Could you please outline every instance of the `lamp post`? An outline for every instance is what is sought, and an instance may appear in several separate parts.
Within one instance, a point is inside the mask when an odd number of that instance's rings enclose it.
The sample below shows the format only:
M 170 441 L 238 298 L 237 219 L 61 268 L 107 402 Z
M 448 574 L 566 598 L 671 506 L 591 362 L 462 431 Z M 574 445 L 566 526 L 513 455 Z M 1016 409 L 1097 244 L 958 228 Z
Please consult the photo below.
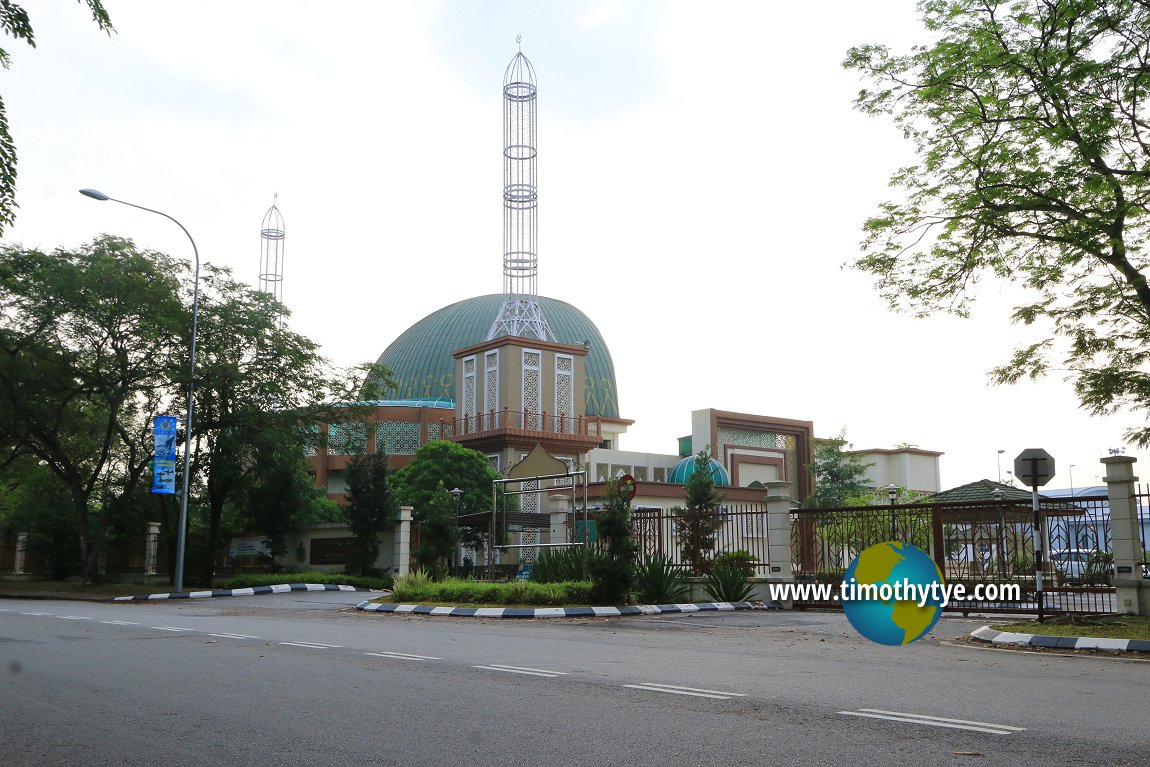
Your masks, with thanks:
M 994 500 L 996 507 L 998 519 L 998 531 L 997 540 L 998 548 L 999 570 L 1000 577 L 1006 579 L 1005 544 L 1004 513 L 1002 507 L 1003 491 L 1001 487 L 996 487 L 992 492 L 992 496 Z
M 459 487 L 455 487 L 450 492 L 454 498 L 454 521 L 457 538 L 459 533 L 458 524 L 460 500 L 463 492 Z M 462 561 L 461 548 L 461 542 L 457 540 L 453 556 L 455 568 L 460 566 Z
M 198 318 L 198 284 L 200 264 L 197 247 L 190 233 L 177 219 L 163 212 L 113 198 L 95 189 L 80 189 L 80 194 L 99 201 L 112 201 L 162 216 L 175 223 L 187 236 L 192 245 L 195 260 L 192 323 L 190 347 L 190 367 L 185 423 L 185 436 L 182 483 L 177 548 L 177 556 L 172 590 L 177 593 L 183 591 L 183 583 L 189 485 L 191 441 L 193 414 L 193 393 L 196 353 L 196 341 Z
M 884 488 L 887 492 L 891 508 L 890 514 L 891 518 L 891 541 L 896 541 L 896 516 L 894 508 L 896 498 L 899 488 L 892 483 Z
M 999 449 L 997 452 L 997 464 L 998 478 L 997 480 L 1000 484 L 1002 480 L 1001 459 L 1002 455 L 1005 453 L 1005 449 Z
M 1070 487 L 1070 496 L 1072 500 L 1075 494 L 1074 490 L 1073 469 L 1076 465 L 1072 464 L 1069 465 Z

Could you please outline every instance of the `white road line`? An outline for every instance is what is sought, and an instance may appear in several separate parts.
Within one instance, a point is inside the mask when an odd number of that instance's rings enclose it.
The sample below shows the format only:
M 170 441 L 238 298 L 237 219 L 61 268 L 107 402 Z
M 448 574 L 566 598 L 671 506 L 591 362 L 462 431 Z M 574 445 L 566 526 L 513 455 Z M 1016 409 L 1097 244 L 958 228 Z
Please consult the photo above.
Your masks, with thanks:
M 716 700 L 730 700 L 730 695 L 736 695 L 736 693 L 726 693 L 726 695 L 719 695 L 719 693 L 709 692 L 692 692 L 688 690 L 682 690 L 666 687 L 651 687 L 645 684 L 624 684 L 623 688 L 630 688 L 633 690 L 644 690 L 648 692 L 668 692 L 672 695 L 687 695 L 697 698 L 713 698 Z
M 151 629 L 168 631 L 173 632 L 185 632 L 192 631 L 192 629 L 176 627 L 152 626 Z
M 746 697 L 746 695 L 738 693 L 680 686 L 655 683 L 643 683 L 644 686 L 648 687 L 663 688 L 675 690 L 679 690 L 713 694 L 738 697 Z
M 139 623 L 123 621 L 99 621 L 104 624 L 115 625 L 140 625 Z
M 999 735 L 1008 735 L 1023 729 L 998 725 L 978 726 L 960 723 L 964 720 L 946 721 L 940 721 L 936 718 L 929 718 L 911 714 L 891 715 L 861 711 L 840 711 L 839 714 L 844 715 L 892 721 L 922 725 L 989 733 Z
M 552 678 L 556 678 L 569 672 L 555 672 L 531 669 L 525 669 L 503 666 L 492 666 L 477 665 L 472 668 L 525 675 L 531 675 Z
M 302 647 L 310 649 L 334 649 L 339 648 L 342 646 L 318 643 L 292 642 L 278 642 L 279 645 Z
M 1003 730 L 1014 731 L 1023 731 L 1027 728 L 979 721 L 964 720 L 951 718 L 931 716 L 914 713 L 909 713 L 867 708 L 859 709 L 859 711 L 897 716 L 912 717 L 916 719 L 972 725 L 989 727 Z
M 571 672 L 564 672 L 526 667 L 519 667 L 502 664 L 489 664 L 491 667 L 501 669 L 516 671 L 534 672 L 539 673 L 559 675 L 567 675 Z
M 84 616 L 55 616 L 61 619 L 70 620 L 91 620 L 92 618 Z
M 391 652 L 367 652 L 366 655 L 393 659 L 408 660 L 441 660 L 442 658 Z
M 249 635 L 230 633 L 212 633 L 208 635 L 214 637 L 237 639 L 260 639 L 260 637 Z
M 21 612 L 20 615 L 33 616 L 45 616 L 52 617 L 53 614 L 38 612 Z

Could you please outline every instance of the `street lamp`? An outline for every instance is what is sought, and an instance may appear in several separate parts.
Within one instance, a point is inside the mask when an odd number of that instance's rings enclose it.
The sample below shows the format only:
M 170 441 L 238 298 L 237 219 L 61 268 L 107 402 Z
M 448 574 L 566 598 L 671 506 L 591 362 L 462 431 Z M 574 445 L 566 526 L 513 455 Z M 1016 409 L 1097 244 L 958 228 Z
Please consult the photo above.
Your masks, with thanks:
M 894 507 L 899 488 L 892 483 L 884 488 L 887 492 L 891 508 L 891 541 L 896 540 L 896 516 Z
M 1004 493 L 1001 487 L 995 487 L 992 492 L 992 496 L 996 506 L 998 521 L 997 539 L 999 567 L 999 574 L 1001 578 L 1006 578 L 1004 513 L 1002 505 L 1002 501 Z
M 458 524 L 460 500 L 463 492 L 459 487 L 455 487 L 450 492 L 454 498 L 454 517 L 456 532 L 458 537 Z M 461 541 L 457 541 L 456 550 L 453 557 L 455 560 L 455 566 L 457 567 L 462 563 L 461 546 Z
M 198 321 L 198 284 L 200 264 L 197 247 L 190 233 L 178 220 L 163 212 L 113 198 L 95 189 L 80 189 L 80 194 L 99 201 L 112 201 L 162 216 L 174 222 L 188 237 L 192 245 L 195 258 L 192 327 L 190 346 L 190 371 L 185 423 L 185 439 L 183 465 L 183 473 L 178 534 L 176 567 L 173 582 L 173 591 L 177 593 L 183 591 L 184 560 L 186 541 L 187 513 L 189 485 L 191 441 L 193 413 L 193 390 L 195 370 L 197 325 Z
M 997 452 L 997 457 L 998 481 L 1000 484 L 1002 480 L 1001 459 L 1002 455 L 1005 453 L 1005 449 L 999 449 Z
M 1069 467 L 1070 485 L 1070 496 L 1072 500 L 1075 494 L 1074 491 L 1073 468 L 1076 466 L 1072 463 Z

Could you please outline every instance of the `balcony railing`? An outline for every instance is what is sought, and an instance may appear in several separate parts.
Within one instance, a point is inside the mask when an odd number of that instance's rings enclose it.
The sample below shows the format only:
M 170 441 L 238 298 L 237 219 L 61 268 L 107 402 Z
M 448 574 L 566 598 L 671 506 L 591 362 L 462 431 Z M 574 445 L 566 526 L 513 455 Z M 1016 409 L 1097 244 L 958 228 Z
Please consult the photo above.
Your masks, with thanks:
M 595 416 L 556 414 L 543 411 L 512 411 L 505 409 L 489 411 L 452 420 L 441 421 L 441 434 L 443 438 L 456 438 L 464 436 L 477 436 L 489 433 L 516 431 L 556 435 L 568 435 L 588 437 L 598 437 L 601 433 L 601 417 Z

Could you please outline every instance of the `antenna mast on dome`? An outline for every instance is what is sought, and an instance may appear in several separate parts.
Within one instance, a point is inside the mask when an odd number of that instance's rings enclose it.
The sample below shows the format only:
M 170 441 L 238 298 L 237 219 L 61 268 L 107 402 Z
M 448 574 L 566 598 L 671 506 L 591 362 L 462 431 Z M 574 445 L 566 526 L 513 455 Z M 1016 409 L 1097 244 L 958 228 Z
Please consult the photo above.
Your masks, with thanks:
M 273 196 L 273 204 L 266 213 L 261 224 L 261 255 L 259 279 L 259 290 L 272 295 L 278 303 L 282 304 L 284 232 L 284 221 L 275 203 L 278 193 Z M 277 322 L 282 322 L 282 316 L 277 308 Z
M 487 336 L 487 341 L 504 336 L 528 337 L 546 341 L 556 341 L 540 305 L 537 290 L 538 260 L 537 256 L 536 117 L 536 99 L 537 91 L 534 70 L 528 59 L 519 51 L 507 67 L 503 88 L 504 106 L 504 190 L 504 237 L 503 280 L 505 301 Z

